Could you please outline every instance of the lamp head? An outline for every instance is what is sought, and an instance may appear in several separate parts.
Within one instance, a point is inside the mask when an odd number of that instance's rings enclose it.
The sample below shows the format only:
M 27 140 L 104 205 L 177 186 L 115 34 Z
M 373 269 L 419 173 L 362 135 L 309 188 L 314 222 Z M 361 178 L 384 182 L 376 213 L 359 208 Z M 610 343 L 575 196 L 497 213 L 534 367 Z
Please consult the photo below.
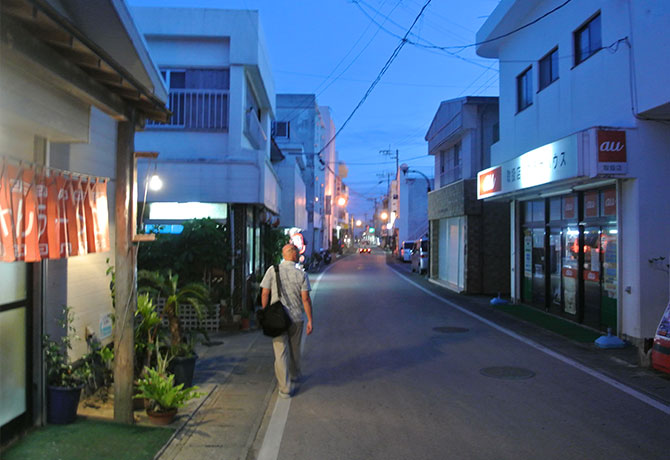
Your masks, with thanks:
M 399 168 L 403 173 L 403 175 L 407 175 L 406 174 L 409 169 L 409 166 L 405 163 L 404 163 L 400 165 Z

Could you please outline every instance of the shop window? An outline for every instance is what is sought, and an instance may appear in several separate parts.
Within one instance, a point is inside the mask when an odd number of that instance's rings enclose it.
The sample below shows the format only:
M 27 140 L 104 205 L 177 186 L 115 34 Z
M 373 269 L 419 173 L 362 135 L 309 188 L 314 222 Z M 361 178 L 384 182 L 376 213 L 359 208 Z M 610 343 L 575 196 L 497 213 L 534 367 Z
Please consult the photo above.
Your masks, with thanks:
M 599 217 L 599 195 L 598 191 L 586 191 L 583 196 L 583 200 L 584 218 L 595 218 Z
M 550 198 L 550 221 L 561 220 L 562 216 L 561 208 L 562 200 L 560 197 Z
M 545 222 L 545 204 L 544 200 L 538 200 L 533 202 L 532 212 L 533 218 L 533 222 Z
M 607 217 L 612 216 L 616 216 L 617 203 L 616 200 L 616 189 L 612 188 L 611 189 L 603 190 L 601 193 L 601 201 L 600 199 L 601 209 L 600 214 Z
M 522 203 L 523 209 L 524 222 L 532 222 L 532 203 L 531 201 L 527 201 Z
M 572 220 L 577 219 L 577 200 L 575 195 L 571 195 L 563 197 L 562 210 L 563 220 Z
M 579 64 L 594 54 L 602 48 L 601 25 L 601 15 L 599 13 L 591 19 L 585 24 L 574 32 L 575 66 Z

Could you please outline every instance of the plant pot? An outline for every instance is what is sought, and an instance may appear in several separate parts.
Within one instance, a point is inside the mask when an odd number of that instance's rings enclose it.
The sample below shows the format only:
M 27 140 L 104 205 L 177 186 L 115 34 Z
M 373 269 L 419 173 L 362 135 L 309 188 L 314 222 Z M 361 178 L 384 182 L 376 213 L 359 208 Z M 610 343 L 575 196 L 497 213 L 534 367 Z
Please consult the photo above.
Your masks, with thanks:
M 175 408 L 168 411 L 162 412 L 155 412 L 148 409 L 147 408 L 146 412 L 151 422 L 156 425 L 169 425 L 173 420 L 177 413 L 178 409 Z
M 66 424 L 73 423 L 76 419 L 78 406 L 80 398 L 82 387 L 71 388 L 67 387 L 48 386 L 47 391 L 47 422 L 53 424 Z
M 192 386 L 193 379 L 196 361 L 198 357 L 195 353 L 188 357 L 181 357 L 179 356 L 172 358 L 169 366 L 170 372 L 174 374 L 174 385 L 184 384 L 184 389 Z

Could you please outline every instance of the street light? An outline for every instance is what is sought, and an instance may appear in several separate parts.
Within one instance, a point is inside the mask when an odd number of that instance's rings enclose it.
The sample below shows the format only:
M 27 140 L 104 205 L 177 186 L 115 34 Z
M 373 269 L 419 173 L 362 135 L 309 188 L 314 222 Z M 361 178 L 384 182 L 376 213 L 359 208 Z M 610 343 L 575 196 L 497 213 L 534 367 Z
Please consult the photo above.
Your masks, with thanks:
M 347 201 L 345 197 L 344 196 L 340 196 L 339 198 L 338 196 L 337 202 L 338 206 L 342 207 L 346 205 Z
M 385 211 L 384 211 L 380 214 L 380 218 L 385 221 L 388 219 L 388 213 Z
M 409 167 L 407 164 L 403 163 L 399 167 L 401 171 L 402 171 L 404 176 L 406 176 L 407 172 L 414 172 L 419 174 L 423 176 L 427 183 L 427 191 L 430 192 L 431 190 L 431 186 L 429 178 L 423 173 L 422 172 L 417 170 L 409 169 Z
M 361 227 L 362 225 L 362 221 L 360 220 L 356 220 L 356 225 L 357 227 Z
M 157 174 L 154 174 L 150 177 L 148 186 L 152 191 L 156 191 L 161 190 L 163 185 L 163 181 L 161 179 Z

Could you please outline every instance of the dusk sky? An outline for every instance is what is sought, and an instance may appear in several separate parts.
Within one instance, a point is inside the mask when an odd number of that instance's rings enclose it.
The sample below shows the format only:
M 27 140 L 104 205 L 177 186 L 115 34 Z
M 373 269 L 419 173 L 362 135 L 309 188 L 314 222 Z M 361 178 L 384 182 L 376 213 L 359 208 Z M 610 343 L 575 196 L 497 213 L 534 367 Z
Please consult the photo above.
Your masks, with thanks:
M 169 6 L 259 10 L 277 93 L 315 93 L 320 106 L 330 106 L 337 130 L 345 122 L 377 76 L 424 5 L 426 0 L 219 0 L 126 0 L 130 6 Z M 372 200 L 386 193 L 387 174 L 394 175 L 395 161 L 380 154 L 380 150 L 398 150 L 401 161 L 433 178 L 433 157 L 429 156 L 424 136 L 441 101 L 469 95 L 498 95 L 498 61 L 476 57 L 474 47 L 441 51 L 407 43 L 364 103 L 336 138 L 338 157 L 349 166 L 349 176 L 343 180 L 351 188 L 349 210 L 356 218 L 371 217 Z M 498 0 L 470 0 L 466 2 L 433 0 L 412 30 L 409 40 L 423 45 L 460 46 L 474 43 L 476 32 L 497 5 Z

